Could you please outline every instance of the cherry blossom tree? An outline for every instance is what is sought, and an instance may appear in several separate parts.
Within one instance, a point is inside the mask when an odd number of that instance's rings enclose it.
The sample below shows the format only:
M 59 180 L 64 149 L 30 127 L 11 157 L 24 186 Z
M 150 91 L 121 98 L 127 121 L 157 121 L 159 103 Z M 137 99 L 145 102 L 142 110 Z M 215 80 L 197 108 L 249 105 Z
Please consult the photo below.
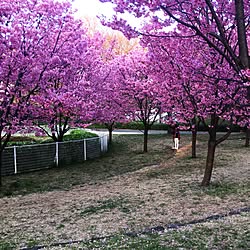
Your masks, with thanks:
M 101 46 L 99 39 L 91 38 L 86 35 L 84 29 L 78 28 L 70 37 L 68 40 L 68 48 L 67 46 L 60 48 L 60 58 L 56 58 L 53 63 L 57 66 L 49 73 L 50 78 L 48 79 L 47 88 L 40 91 L 32 100 L 34 113 L 31 117 L 33 120 L 41 130 L 55 141 L 62 141 L 64 136 L 70 128 L 76 126 L 81 127 L 85 127 L 89 121 L 93 120 L 93 116 L 95 105 L 93 98 L 93 93 L 97 91 L 93 88 L 94 84 L 92 83 L 96 68 L 100 59 L 99 48 Z
M 155 71 L 154 70 L 154 65 L 151 64 L 146 51 L 141 48 L 139 48 L 124 56 L 120 57 L 117 63 L 119 72 L 118 70 L 117 76 L 120 74 L 118 90 L 121 94 L 123 101 L 123 107 L 128 115 L 134 120 L 138 120 L 142 122 L 144 126 L 144 144 L 143 151 L 146 152 L 148 151 L 147 143 L 148 145 L 148 133 L 161 111 L 164 111 L 163 100 L 165 100 L 164 97 L 163 89 L 160 82 L 154 80 Z
M 106 33 L 104 32 L 100 33 L 98 32 L 92 33 L 93 39 L 95 42 L 97 36 L 101 41 L 97 47 L 96 50 L 99 55 L 99 59 L 97 63 L 91 68 L 92 73 L 91 82 L 92 90 L 93 88 L 92 99 L 95 104 L 93 122 L 97 122 L 102 124 L 108 129 L 109 135 L 109 143 L 112 144 L 112 133 L 115 127 L 118 122 L 126 122 L 129 120 L 129 116 L 126 115 L 126 104 L 123 99 L 120 91 L 118 87 L 120 82 L 118 74 L 119 76 L 118 63 L 117 65 L 118 60 L 121 56 L 126 55 L 131 51 L 136 48 L 138 44 L 137 40 L 130 41 L 120 32 L 114 31 L 112 30 Z
M 106 61 L 103 57 L 99 62 L 98 70 L 95 71 L 96 75 L 94 79 L 91 84 L 92 86 L 92 100 L 94 100 L 94 109 L 93 122 L 102 124 L 108 129 L 109 135 L 109 144 L 112 144 L 112 133 L 114 129 L 117 122 L 122 122 L 126 121 L 126 116 L 122 102 L 123 102 L 120 93 L 117 88 L 117 84 L 119 84 L 116 74 L 115 75 L 116 69 L 116 65 L 114 65 L 114 58 L 106 58 Z M 113 52 L 112 50 L 108 52 L 108 56 Z
M 204 46 L 210 57 L 206 59 L 209 66 L 204 65 L 206 81 L 200 86 L 199 90 L 202 94 L 198 103 L 203 104 L 205 108 L 201 115 L 210 116 L 211 120 L 209 132 L 210 136 L 208 150 L 208 155 L 206 172 L 201 185 L 208 185 L 211 177 L 211 168 L 214 157 L 215 147 L 228 136 L 218 139 L 216 137 L 216 128 L 220 117 L 236 123 L 236 117 L 242 116 L 243 108 L 246 112 L 244 119 L 248 125 L 250 120 L 249 111 L 250 88 L 249 83 L 249 48 L 248 42 L 249 32 L 249 19 L 250 7 L 247 0 L 231 1 L 227 0 L 215 1 L 206 0 L 192 1 L 166 0 L 168 1 L 136 1 L 102 0 L 102 2 L 111 2 L 116 4 L 115 10 L 119 13 L 128 12 L 143 20 L 146 24 L 140 29 L 135 30 L 123 19 L 117 15 L 109 22 L 105 20 L 102 22 L 113 28 L 120 30 L 129 37 L 136 37 L 139 35 L 146 40 L 149 38 L 156 39 L 155 45 L 156 51 L 158 45 L 158 53 L 154 53 L 156 61 L 161 62 L 162 58 L 161 56 L 162 50 L 161 43 L 156 44 L 159 38 L 166 41 L 165 49 L 170 38 L 174 38 L 177 46 L 181 39 L 194 38 L 198 41 L 197 51 L 200 46 Z M 187 83 L 193 84 L 198 81 L 202 81 L 192 77 L 192 72 L 178 67 L 174 75 L 180 76 L 178 69 L 182 80 L 187 89 Z M 184 60 L 191 62 L 189 57 L 190 53 L 182 54 Z M 195 68 L 205 61 L 203 60 L 194 60 Z M 185 86 L 177 79 L 179 82 L 178 90 Z M 173 66 L 164 61 L 170 67 L 167 69 L 172 71 Z M 234 111 L 230 114 L 228 107 L 233 108 Z M 186 43 L 185 47 L 190 48 L 189 43 Z M 242 99 L 242 92 L 247 98 Z M 186 81 L 191 77 L 192 81 Z M 189 111 L 186 107 L 183 111 Z M 197 111 L 200 117 L 201 111 Z M 219 102 L 223 100 L 224 104 Z
M 161 30 L 160 36 L 177 36 L 181 37 L 185 36 L 197 36 L 202 41 L 215 50 L 241 78 L 244 84 L 247 88 L 247 95 L 250 100 L 250 90 L 248 73 L 250 69 L 249 48 L 248 40 L 249 32 L 249 26 L 250 6 L 248 0 L 233 0 L 235 1 L 225 0 L 216 1 L 210 0 L 196 0 L 188 1 L 184 0 L 148 1 L 142 0 L 138 1 L 108 0 L 99 0 L 102 2 L 110 2 L 115 4 L 115 10 L 118 14 L 126 12 L 130 13 L 138 18 L 144 18 L 143 22 L 147 22 L 147 26 L 140 30 L 135 30 L 123 19 L 116 16 L 110 22 L 104 21 L 102 22 L 113 28 L 120 30 L 129 37 L 134 37 L 140 34 L 148 36 L 152 34 L 155 30 Z M 166 28 L 171 26 L 177 26 L 175 35 L 166 33 Z
M 70 38 L 81 25 L 74 17 L 71 5 L 68 1 L 57 2 L 50 0 L 43 1 L 39 0 L 24 0 L 20 1 L 2 0 L 0 7 L 0 104 L 0 154 L 2 158 L 2 153 L 8 142 L 12 134 L 29 125 L 28 118 L 31 113 L 30 106 L 31 97 L 46 88 L 51 78 L 50 73 L 56 71 L 58 67 L 57 60 L 61 61 L 65 60 L 60 53 L 64 47 L 70 48 Z M 1 175 L 1 164 L 0 166 L 0 177 Z
M 227 138 L 231 134 L 230 125 L 227 133 L 218 138 L 217 133 L 220 121 L 226 120 L 231 124 L 240 122 L 239 117 L 246 122 L 249 115 L 249 110 L 247 105 L 246 90 L 241 87 L 241 80 L 238 74 L 235 74 L 223 60 L 221 57 L 214 53 L 214 50 L 199 43 L 200 42 L 193 39 L 180 40 L 177 45 L 173 39 L 159 39 L 148 37 L 144 41 L 148 46 L 150 43 L 150 48 L 151 60 L 155 60 L 154 63 L 159 69 L 158 79 L 166 79 L 165 86 L 170 94 L 167 101 L 170 101 L 174 114 L 174 118 L 183 124 L 188 120 L 193 121 L 191 125 L 196 126 L 194 122 L 198 120 L 202 121 L 208 130 L 209 136 L 206 168 L 202 185 L 209 185 L 212 173 L 216 146 Z M 195 151 L 194 146 L 196 135 L 194 127 L 193 136 L 193 151 Z

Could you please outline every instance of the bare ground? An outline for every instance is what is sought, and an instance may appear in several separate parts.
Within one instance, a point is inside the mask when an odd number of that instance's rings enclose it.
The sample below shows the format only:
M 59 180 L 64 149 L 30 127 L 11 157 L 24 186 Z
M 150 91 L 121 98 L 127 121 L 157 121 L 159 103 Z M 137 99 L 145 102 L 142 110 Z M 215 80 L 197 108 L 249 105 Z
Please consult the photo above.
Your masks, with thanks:
M 150 227 L 158 226 L 178 222 L 185 222 L 206 217 L 215 214 L 225 214 L 232 210 L 250 206 L 249 197 L 250 158 L 249 149 L 242 147 L 243 142 L 238 139 L 230 140 L 218 147 L 213 178 L 213 184 L 210 188 L 202 189 L 199 185 L 203 175 L 206 143 L 205 139 L 199 140 L 197 151 L 199 152 L 196 160 L 189 157 L 191 148 L 188 137 L 182 141 L 182 147 L 175 155 L 157 163 L 132 171 L 112 176 L 92 182 L 87 182 L 69 189 L 9 197 L 4 197 L 0 199 L 1 212 L 0 217 L 0 241 L 15 243 L 18 247 L 24 247 L 28 245 L 50 244 L 56 242 L 85 239 L 113 234 L 119 232 L 126 232 L 140 230 Z M 153 147 L 169 150 L 171 143 L 171 138 L 158 138 L 154 143 Z M 131 150 L 137 153 L 139 145 L 135 145 Z

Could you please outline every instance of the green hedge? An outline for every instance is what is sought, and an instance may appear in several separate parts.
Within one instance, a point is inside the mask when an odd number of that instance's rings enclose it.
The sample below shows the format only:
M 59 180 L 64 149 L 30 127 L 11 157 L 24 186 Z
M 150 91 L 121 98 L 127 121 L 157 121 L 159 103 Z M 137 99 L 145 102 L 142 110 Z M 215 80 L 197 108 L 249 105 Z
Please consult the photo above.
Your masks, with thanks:
M 228 127 L 229 125 L 225 122 L 223 123 L 218 126 L 218 130 L 216 131 L 221 132 L 226 132 L 228 131 Z M 231 128 L 232 128 L 232 132 L 241 132 L 239 131 L 243 130 L 240 126 L 236 125 L 232 125 Z M 198 128 L 198 131 L 207 131 L 207 128 L 202 124 L 200 124 Z
M 53 138 L 45 137 L 46 138 L 42 137 L 29 136 L 31 137 L 25 136 L 13 136 L 8 143 L 8 146 L 18 146 L 34 144 L 47 143 L 55 142 L 51 139 Z M 98 135 L 94 133 L 89 132 L 79 129 L 74 129 L 68 134 L 64 136 L 63 141 L 78 140 L 89 138 L 98 137 Z
M 79 129 L 75 129 L 71 131 L 70 134 L 65 135 L 63 141 L 75 140 L 79 140 L 89 138 L 98 137 L 98 135 L 94 133 L 89 132 L 84 130 Z
M 138 121 L 132 121 L 134 122 L 124 123 L 115 123 L 115 129 L 126 129 L 143 130 L 144 128 L 143 123 Z M 171 127 L 169 125 L 161 123 L 154 123 L 151 129 L 154 130 L 166 130 L 170 131 L 171 129 Z M 229 129 L 226 128 L 229 126 L 227 122 L 223 122 L 223 123 L 219 125 L 218 130 L 220 132 L 225 132 Z M 94 128 L 98 129 L 99 128 L 106 129 L 105 125 L 103 124 L 94 124 L 89 127 L 90 128 Z M 241 127 L 237 125 L 233 125 L 232 128 L 232 132 L 239 132 L 243 129 Z M 198 131 L 207 131 L 207 129 L 201 122 L 198 129 Z
M 115 123 L 115 129 L 126 129 L 143 130 L 144 128 L 144 126 L 142 122 L 136 121 L 132 121 L 134 122 L 124 123 Z M 154 130 L 168 130 L 169 128 L 170 127 L 166 124 L 160 123 L 154 123 L 151 129 Z M 107 127 L 103 124 L 94 124 L 88 127 L 91 128 L 101 128 L 105 129 Z

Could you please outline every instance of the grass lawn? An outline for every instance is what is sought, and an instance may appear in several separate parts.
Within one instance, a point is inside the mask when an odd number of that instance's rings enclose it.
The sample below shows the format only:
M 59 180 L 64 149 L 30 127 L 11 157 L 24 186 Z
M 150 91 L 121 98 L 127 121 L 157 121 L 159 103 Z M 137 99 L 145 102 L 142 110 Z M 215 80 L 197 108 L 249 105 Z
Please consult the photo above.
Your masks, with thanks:
M 250 159 L 249 148 L 244 148 L 244 142 L 241 134 L 234 134 L 217 148 L 215 166 L 211 187 L 201 189 L 200 184 L 203 175 L 206 156 L 207 135 L 198 135 L 197 156 L 196 160 L 191 158 L 191 140 L 190 135 L 182 135 L 180 150 L 176 153 L 172 151 L 172 140 L 170 135 L 149 135 L 149 150 L 147 154 L 142 153 L 143 141 L 143 136 L 139 135 L 114 136 L 114 143 L 109 152 L 102 158 L 76 165 L 61 168 L 57 168 L 14 176 L 3 177 L 3 186 L 0 192 L 0 249 L 18 249 L 22 247 L 30 247 L 38 245 L 49 245 L 55 243 L 81 240 L 81 242 L 63 247 L 63 249 L 249 249 L 250 230 L 249 213 L 244 213 L 219 220 L 182 227 L 177 230 L 167 230 L 163 232 L 152 234 L 142 234 L 137 237 L 127 237 L 126 232 L 140 232 L 148 228 L 159 226 L 164 226 L 174 223 L 185 223 L 210 216 L 214 214 L 225 214 L 233 210 L 250 206 L 249 198 L 250 190 Z M 102 237 L 111 236 L 104 239 L 89 241 L 92 237 Z M 61 249 L 58 245 L 46 249 Z

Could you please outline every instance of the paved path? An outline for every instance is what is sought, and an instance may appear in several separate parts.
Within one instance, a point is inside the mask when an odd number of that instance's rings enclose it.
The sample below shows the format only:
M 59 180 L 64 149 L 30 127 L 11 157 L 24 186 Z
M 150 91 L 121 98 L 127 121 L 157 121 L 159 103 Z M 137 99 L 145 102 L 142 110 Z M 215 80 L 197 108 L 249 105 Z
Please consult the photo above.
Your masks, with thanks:
M 143 131 L 141 130 L 124 129 L 123 129 L 115 129 L 113 132 L 113 134 L 143 134 Z M 106 129 L 86 129 L 87 131 L 92 132 L 94 133 L 103 135 L 104 134 L 108 134 L 108 130 Z M 166 130 L 149 130 L 149 134 L 168 134 L 168 131 Z

